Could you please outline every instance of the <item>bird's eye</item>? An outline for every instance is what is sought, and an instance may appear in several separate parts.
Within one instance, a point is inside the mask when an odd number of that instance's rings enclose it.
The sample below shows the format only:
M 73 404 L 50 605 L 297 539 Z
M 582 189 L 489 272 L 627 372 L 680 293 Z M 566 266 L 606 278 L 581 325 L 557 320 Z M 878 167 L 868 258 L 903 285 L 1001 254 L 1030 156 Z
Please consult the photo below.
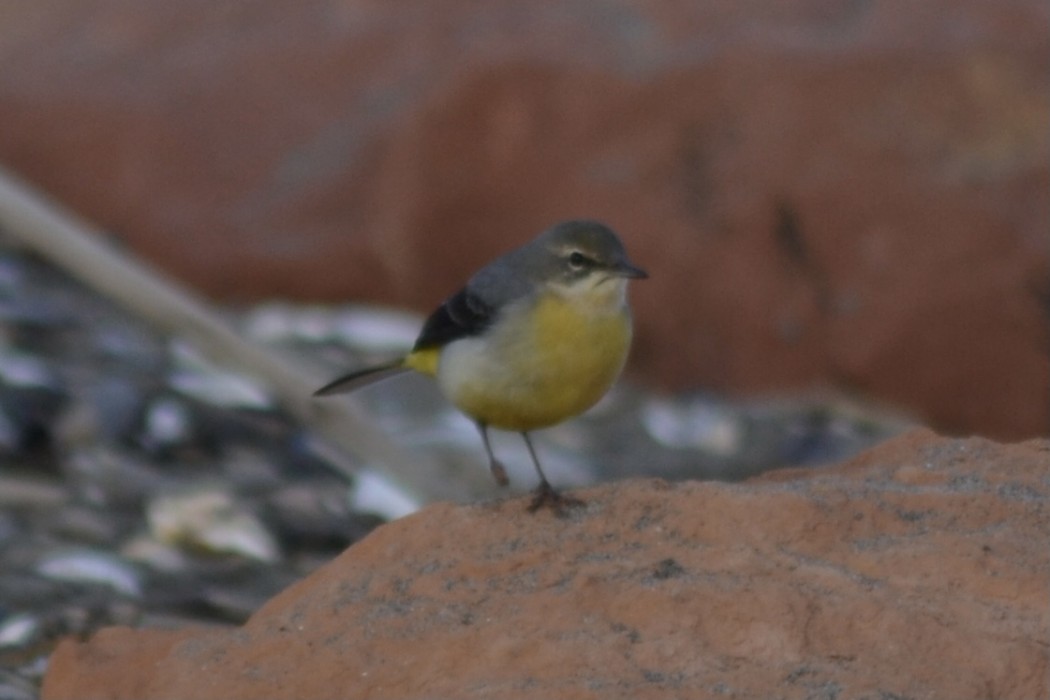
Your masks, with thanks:
M 570 267 L 575 270 L 585 269 L 590 261 L 587 257 L 578 251 L 573 251 L 568 258 L 568 262 Z

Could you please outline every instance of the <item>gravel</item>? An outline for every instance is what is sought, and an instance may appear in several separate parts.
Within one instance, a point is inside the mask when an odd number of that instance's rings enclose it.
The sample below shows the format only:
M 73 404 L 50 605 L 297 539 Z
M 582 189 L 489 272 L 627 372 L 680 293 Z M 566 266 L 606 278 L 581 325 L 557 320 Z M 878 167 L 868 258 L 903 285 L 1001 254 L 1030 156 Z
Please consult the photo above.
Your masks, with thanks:
M 161 334 L 33 255 L 0 247 L 0 700 L 36 698 L 50 651 L 63 636 L 84 638 L 105 625 L 176 627 L 190 623 L 238 624 L 278 591 L 324 564 L 385 520 L 406 514 L 422 505 L 384 478 L 381 471 L 351 455 L 338 454 L 277 404 L 266 382 L 209 360 L 184 339 Z M 536 442 L 551 481 L 567 487 L 632 476 L 739 479 L 774 467 L 834 462 L 900 431 L 906 421 L 842 399 L 798 398 L 743 403 L 712 395 L 654 396 L 622 384 L 590 414 L 539 434 Z M 411 343 L 421 319 L 409 313 L 371 307 L 326 307 L 271 303 L 223 312 L 246 337 L 335 373 L 386 356 Z M 496 496 L 474 426 L 448 406 L 426 380 L 406 376 L 363 390 L 352 400 L 401 444 L 435 459 L 432 499 L 472 500 Z M 519 437 L 503 434 L 494 440 L 517 493 L 531 488 L 535 478 Z

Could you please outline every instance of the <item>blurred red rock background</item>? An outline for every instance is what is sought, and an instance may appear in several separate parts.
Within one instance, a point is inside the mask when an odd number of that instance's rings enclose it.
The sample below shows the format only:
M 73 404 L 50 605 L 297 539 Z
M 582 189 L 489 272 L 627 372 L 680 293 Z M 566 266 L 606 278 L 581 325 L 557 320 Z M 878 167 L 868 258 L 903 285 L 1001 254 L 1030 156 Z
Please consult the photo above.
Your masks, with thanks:
M 428 310 L 481 263 L 561 218 L 599 217 L 617 228 L 652 278 L 635 289 L 638 334 L 632 377 L 651 386 L 753 393 L 832 386 L 907 408 L 940 430 L 1009 439 L 1050 433 L 1050 5 L 1040 0 L 658 2 L 398 3 L 363 0 L 215 2 L 200 0 L 37 0 L 0 6 L 0 161 L 108 230 L 139 254 L 214 299 L 244 301 L 278 296 L 325 301 L 371 300 Z

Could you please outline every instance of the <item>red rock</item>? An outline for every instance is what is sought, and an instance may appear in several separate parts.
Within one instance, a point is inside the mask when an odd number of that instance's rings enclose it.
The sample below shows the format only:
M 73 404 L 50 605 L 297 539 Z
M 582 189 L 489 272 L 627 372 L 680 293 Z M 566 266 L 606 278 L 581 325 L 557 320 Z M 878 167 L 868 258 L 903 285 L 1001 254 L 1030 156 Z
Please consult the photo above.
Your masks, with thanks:
M 1050 424 L 1049 296 L 1050 292 L 1050 93 L 1044 72 L 1050 56 L 1050 17 L 1042 0 L 894 2 L 641 3 L 603 6 L 581 0 L 524 6 L 518 2 L 401 5 L 357 0 L 300 4 L 267 0 L 233 8 L 204 1 L 38 0 L 30 6 L 0 8 L 0 158 L 125 239 L 140 253 L 211 295 L 238 299 L 285 295 L 316 299 L 370 299 L 428 310 L 481 263 L 558 219 L 583 215 L 604 218 L 621 231 L 653 278 L 637 290 L 638 343 L 632 369 L 655 384 L 745 392 L 831 384 L 911 408 L 942 430 L 1014 438 L 1046 434 Z
M 470 506 L 438 505 L 380 528 L 322 569 L 278 595 L 238 630 L 164 632 L 118 628 L 103 631 L 86 643 L 64 641 L 52 658 L 43 689 L 43 700 L 102 698 L 436 698 L 781 697 L 1019 699 L 1046 697 L 1049 667 L 1050 607 L 1046 594 L 1050 576 L 1050 440 L 1004 445 L 978 439 L 950 440 L 919 430 L 866 453 L 838 469 L 782 471 L 740 484 L 627 481 L 583 491 L 589 505 L 565 518 L 526 512 L 524 498 Z

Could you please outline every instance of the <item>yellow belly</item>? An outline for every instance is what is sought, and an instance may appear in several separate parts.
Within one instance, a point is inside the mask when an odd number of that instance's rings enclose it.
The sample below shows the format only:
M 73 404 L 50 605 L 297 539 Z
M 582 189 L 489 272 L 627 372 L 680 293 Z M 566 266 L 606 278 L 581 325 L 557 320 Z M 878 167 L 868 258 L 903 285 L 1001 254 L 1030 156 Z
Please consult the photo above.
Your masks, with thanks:
M 598 313 L 551 295 L 514 313 L 482 337 L 456 341 L 441 353 L 436 374 L 439 384 L 452 403 L 469 416 L 494 427 L 518 431 L 526 431 L 552 425 L 583 412 L 595 404 L 613 384 L 623 367 L 631 340 L 631 321 L 625 306 L 610 312 Z M 507 321 L 516 315 L 521 322 Z

